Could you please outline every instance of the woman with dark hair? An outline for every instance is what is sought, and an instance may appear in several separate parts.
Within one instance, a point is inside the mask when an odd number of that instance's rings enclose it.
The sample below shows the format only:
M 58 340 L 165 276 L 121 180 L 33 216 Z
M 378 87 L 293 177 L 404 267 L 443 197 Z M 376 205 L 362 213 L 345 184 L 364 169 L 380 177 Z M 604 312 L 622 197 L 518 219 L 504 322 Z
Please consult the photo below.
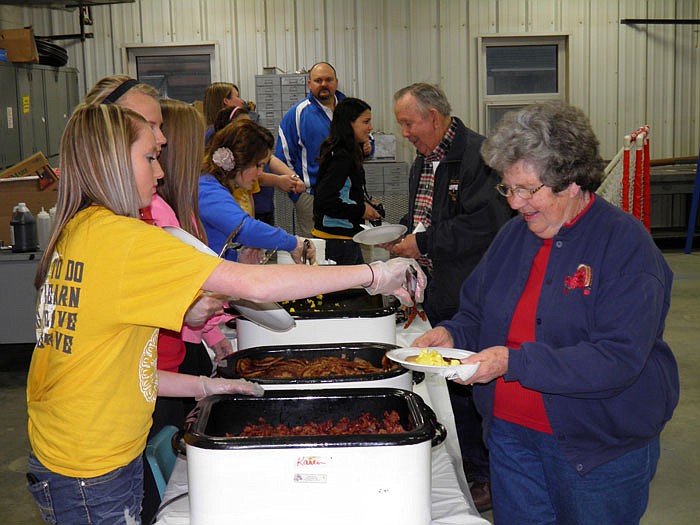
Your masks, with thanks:
M 230 234 L 240 226 L 240 231 L 235 237 L 235 241 L 247 247 L 269 250 L 277 249 L 290 252 L 293 260 L 300 264 L 304 247 L 304 239 L 289 234 L 281 228 L 271 226 L 250 216 L 232 196 L 241 190 L 248 192 L 257 184 L 264 165 L 268 163 L 275 140 L 268 130 L 246 119 L 238 119 L 214 134 L 205 153 L 199 185 L 199 201 L 200 217 L 205 229 L 209 245 L 215 252 L 219 253 Z M 232 260 L 237 260 L 237 252 L 229 249 L 223 256 Z M 307 255 L 311 262 L 315 262 L 315 251 L 312 244 Z
M 647 506 L 650 485 L 660 454 L 659 434 L 670 419 L 679 398 L 678 366 L 669 345 L 663 340 L 665 320 L 669 307 L 673 273 L 641 222 L 595 195 L 605 167 L 590 123 L 581 110 L 559 102 L 532 105 L 505 115 L 480 148 L 485 162 L 503 175 L 495 188 L 518 215 L 503 226 L 476 268 L 462 285 L 459 312 L 413 342 L 415 347 L 459 347 L 477 352 L 462 362 L 480 366 L 466 383 L 474 384 L 473 399 L 483 419 L 486 442 L 490 452 L 491 488 L 495 524 L 546 523 L 589 525 L 638 524 Z
M 347 98 L 340 101 L 334 110 L 328 138 L 321 144 L 320 151 L 319 169 L 314 198 L 314 224 L 313 235 L 326 240 L 326 256 L 338 264 L 356 264 L 364 262 L 360 248 L 351 238 L 362 229 L 360 225 L 364 220 L 374 221 L 382 217 L 366 196 L 363 145 L 369 141 L 369 135 L 372 130 L 371 117 L 371 107 L 365 102 L 356 98 Z
M 274 187 L 285 193 L 291 192 L 298 193 L 305 191 L 306 187 L 302 180 L 283 162 L 272 155 L 269 162 L 260 176 L 258 183 L 254 184 L 249 192 L 239 188 L 234 197 L 244 210 L 259 220 L 274 226 Z M 246 119 L 258 124 L 259 116 L 245 107 L 236 106 L 232 107 L 225 107 L 218 112 L 214 123 L 214 133 L 218 132 L 228 125 L 239 119 Z

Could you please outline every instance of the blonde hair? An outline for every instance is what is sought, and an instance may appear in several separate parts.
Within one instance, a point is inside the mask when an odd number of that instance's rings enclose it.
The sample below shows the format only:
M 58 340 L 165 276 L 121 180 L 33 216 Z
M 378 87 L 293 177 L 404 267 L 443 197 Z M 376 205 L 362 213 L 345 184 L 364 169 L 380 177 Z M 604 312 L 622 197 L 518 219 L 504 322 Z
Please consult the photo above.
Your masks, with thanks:
M 199 218 L 198 197 L 198 186 L 201 164 L 204 154 L 204 144 L 203 140 L 205 124 L 202 114 L 193 106 L 177 100 L 161 100 L 161 110 L 164 118 L 163 131 L 168 138 L 168 143 L 162 150 L 159 160 L 166 175 L 161 181 L 157 191 L 173 209 L 182 228 L 206 242 L 205 230 Z
M 117 215 L 138 218 L 140 203 L 131 161 L 131 147 L 144 130 L 151 131 L 143 116 L 131 110 L 114 105 L 94 104 L 80 104 L 75 110 L 65 128 L 60 145 L 60 177 L 58 186 L 55 222 L 52 233 L 37 270 L 35 285 L 38 289 L 44 282 L 56 243 L 65 225 L 80 211 L 92 205 L 104 206 Z
M 125 82 L 129 80 L 135 80 L 127 75 L 112 75 L 103 78 L 98 81 L 87 94 L 84 100 L 85 104 L 100 104 L 116 89 Z M 156 100 L 160 100 L 160 93 L 153 87 L 144 83 L 138 83 L 125 92 L 116 102 L 128 93 L 132 91 L 137 91 L 149 96 Z
M 235 84 L 227 82 L 214 82 L 208 86 L 205 92 L 203 100 L 203 109 L 207 126 L 213 126 L 218 112 L 220 110 L 224 107 L 224 98 L 232 98 L 234 88 L 240 95 L 240 91 Z

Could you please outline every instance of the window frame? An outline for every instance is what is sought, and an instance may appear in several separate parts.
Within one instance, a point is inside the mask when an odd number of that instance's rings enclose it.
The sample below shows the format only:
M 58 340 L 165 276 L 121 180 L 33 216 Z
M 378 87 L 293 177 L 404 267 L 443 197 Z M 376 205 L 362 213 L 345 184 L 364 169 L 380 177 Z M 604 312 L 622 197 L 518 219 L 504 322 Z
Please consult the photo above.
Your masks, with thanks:
M 137 61 L 140 57 L 164 56 L 183 55 L 181 54 L 194 55 L 201 55 L 209 57 L 209 66 L 211 82 L 217 82 L 219 77 L 218 65 L 215 58 L 219 55 L 219 43 L 215 41 L 199 41 L 195 42 L 150 43 L 133 43 L 124 45 L 124 58 L 127 65 L 127 74 L 134 78 L 138 78 Z
M 569 55 L 569 33 L 538 33 L 536 34 L 488 34 L 478 36 L 478 103 L 479 107 L 478 116 L 479 131 L 483 134 L 489 133 L 489 109 L 501 107 L 515 109 L 532 103 L 553 100 L 568 101 Z M 489 95 L 487 91 L 488 76 L 487 69 L 487 48 L 491 47 L 530 46 L 541 46 L 544 45 L 557 45 L 557 93 L 533 93 Z

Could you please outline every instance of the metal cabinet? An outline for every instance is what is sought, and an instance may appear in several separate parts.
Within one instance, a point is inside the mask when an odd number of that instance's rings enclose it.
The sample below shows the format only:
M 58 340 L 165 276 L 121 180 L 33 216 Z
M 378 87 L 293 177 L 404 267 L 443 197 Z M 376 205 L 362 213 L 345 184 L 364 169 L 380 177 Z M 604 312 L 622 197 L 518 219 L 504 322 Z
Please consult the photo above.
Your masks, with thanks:
M 18 118 L 17 101 L 16 75 L 14 66 L 11 64 L 0 62 L 0 169 L 7 166 L 17 163 L 21 160 L 19 123 Z
M 73 109 L 80 101 L 77 72 L 76 68 L 58 68 L 47 66 L 27 64 L 0 64 L 0 101 L 2 105 L 2 124 L 0 128 L 3 132 L 0 149 L 0 168 L 9 166 L 35 153 L 40 151 L 50 160 L 58 156 L 61 136 Z
M 0 250 L 0 301 L 0 344 L 36 343 L 35 328 L 36 291 L 33 283 L 39 260 L 42 256 L 42 252 L 20 253 L 13 253 L 6 250 Z
M 16 68 L 17 90 L 20 131 L 20 145 L 22 158 L 25 158 L 39 151 L 47 152 L 46 118 L 44 94 L 44 85 L 43 70 L 30 65 L 18 65 Z

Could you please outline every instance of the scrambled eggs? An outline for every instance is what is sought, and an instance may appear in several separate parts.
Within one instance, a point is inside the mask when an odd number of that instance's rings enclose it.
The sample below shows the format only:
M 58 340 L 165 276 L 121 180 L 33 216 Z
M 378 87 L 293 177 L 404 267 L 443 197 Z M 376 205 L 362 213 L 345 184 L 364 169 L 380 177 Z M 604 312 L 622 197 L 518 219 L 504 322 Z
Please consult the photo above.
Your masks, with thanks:
M 426 348 L 422 348 L 415 362 L 421 364 L 435 366 L 455 366 L 460 364 L 460 359 L 444 358 L 438 351 Z

